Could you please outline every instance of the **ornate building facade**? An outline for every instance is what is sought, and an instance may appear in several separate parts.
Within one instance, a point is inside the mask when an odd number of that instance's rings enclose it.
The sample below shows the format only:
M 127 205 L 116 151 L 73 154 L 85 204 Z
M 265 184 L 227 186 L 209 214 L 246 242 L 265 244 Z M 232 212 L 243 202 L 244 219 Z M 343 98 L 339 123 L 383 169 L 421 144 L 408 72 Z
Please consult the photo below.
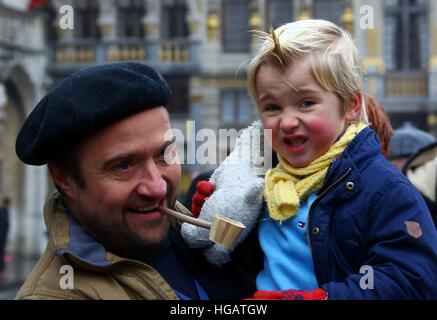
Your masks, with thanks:
M 437 72 L 437 2 L 427 0 L 209 0 L 116 0 L 109 1 L 87 0 L 54 0 L 55 11 L 65 4 L 70 4 L 75 10 L 75 29 L 70 31 L 58 30 L 58 37 L 54 43 L 50 61 L 50 75 L 55 79 L 86 65 L 128 60 L 144 61 L 158 68 L 170 82 L 175 94 L 171 109 L 176 125 L 183 128 L 187 119 L 196 120 L 196 128 L 240 127 L 256 119 L 256 110 L 247 94 L 245 76 L 248 61 L 256 51 L 256 45 L 249 30 L 266 30 L 271 26 L 276 27 L 288 21 L 310 18 L 322 18 L 330 20 L 344 27 L 352 34 L 363 57 L 366 73 L 366 85 L 368 92 L 381 101 L 389 113 L 395 128 L 407 120 L 421 128 L 435 132 L 436 121 L 437 91 L 435 87 Z
M 240 128 L 257 118 L 256 110 L 247 93 L 245 75 L 247 63 L 256 51 L 257 44 L 252 38 L 250 30 L 266 30 L 271 26 L 275 27 L 290 21 L 314 17 L 328 19 L 346 28 L 355 38 L 366 67 L 366 85 L 369 92 L 384 104 L 390 115 L 396 128 L 407 119 L 420 128 L 433 130 L 437 119 L 434 114 L 436 94 L 432 87 L 436 72 L 436 50 L 435 27 L 436 2 L 425 0 L 293 0 L 73 0 L 53 0 L 52 5 L 56 13 L 64 5 L 71 5 L 74 10 L 74 30 L 61 30 L 55 21 L 53 26 L 56 31 L 49 60 L 49 74 L 54 81 L 79 68 L 91 65 L 119 61 L 143 61 L 159 69 L 168 80 L 174 92 L 174 98 L 170 107 L 174 125 L 178 128 L 184 129 L 188 136 L 196 134 L 201 128 Z M 186 166 L 186 181 L 190 181 L 190 172 L 204 170 L 209 166 Z M 187 130 L 186 120 L 195 120 L 195 130 Z

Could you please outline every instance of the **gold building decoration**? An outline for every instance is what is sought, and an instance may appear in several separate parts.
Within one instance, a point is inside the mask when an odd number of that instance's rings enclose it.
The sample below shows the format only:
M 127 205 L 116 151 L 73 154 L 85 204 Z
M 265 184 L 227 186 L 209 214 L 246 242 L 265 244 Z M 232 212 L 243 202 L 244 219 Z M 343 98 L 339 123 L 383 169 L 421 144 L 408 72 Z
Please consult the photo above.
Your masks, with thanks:
M 250 27 L 254 30 L 260 30 L 261 28 L 262 20 L 260 15 L 258 11 L 253 11 L 250 18 L 249 23 Z
M 353 35 L 354 21 L 354 14 L 352 8 L 348 7 L 347 7 L 341 16 L 341 20 L 343 23 L 345 29 L 352 35 Z
M 219 18 L 217 13 L 209 13 L 208 15 L 207 22 L 208 34 L 208 38 L 210 42 L 216 42 L 218 39 L 218 31 L 220 23 L 219 22 Z
M 297 20 L 306 20 L 311 19 L 311 14 L 309 10 L 305 9 L 303 10 L 301 10 L 297 18 Z

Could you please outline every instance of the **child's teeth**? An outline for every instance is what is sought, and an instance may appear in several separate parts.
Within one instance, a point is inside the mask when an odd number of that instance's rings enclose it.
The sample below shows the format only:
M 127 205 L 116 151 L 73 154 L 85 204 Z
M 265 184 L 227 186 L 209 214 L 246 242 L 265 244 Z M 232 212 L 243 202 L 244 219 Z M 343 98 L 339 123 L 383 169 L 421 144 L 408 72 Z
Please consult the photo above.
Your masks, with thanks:
M 303 139 L 298 139 L 300 140 L 296 140 L 292 141 L 288 140 L 288 143 L 293 146 L 298 146 L 304 143 L 306 141 Z

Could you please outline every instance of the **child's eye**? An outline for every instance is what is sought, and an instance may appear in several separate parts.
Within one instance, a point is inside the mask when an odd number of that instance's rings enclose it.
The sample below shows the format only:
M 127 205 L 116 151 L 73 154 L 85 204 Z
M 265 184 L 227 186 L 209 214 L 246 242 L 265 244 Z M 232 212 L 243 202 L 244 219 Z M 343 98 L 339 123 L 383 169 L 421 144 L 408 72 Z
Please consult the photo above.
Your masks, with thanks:
M 306 108 L 308 108 L 315 104 L 315 102 L 311 100 L 304 100 L 303 102 L 302 100 L 301 107 Z

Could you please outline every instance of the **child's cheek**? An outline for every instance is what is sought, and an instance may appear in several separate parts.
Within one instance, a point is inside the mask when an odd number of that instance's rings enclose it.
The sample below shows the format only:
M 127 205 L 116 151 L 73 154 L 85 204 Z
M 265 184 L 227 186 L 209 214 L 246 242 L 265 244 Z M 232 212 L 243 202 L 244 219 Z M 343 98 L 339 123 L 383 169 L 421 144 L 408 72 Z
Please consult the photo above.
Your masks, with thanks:
M 307 122 L 307 130 L 311 140 L 318 145 L 323 145 L 322 148 L 326 144 L 333 144 L 337 138 L 338 135 L 341 131 L 341 123 L 333 123 L 322 118 L 317 118 L 311 120 Z

